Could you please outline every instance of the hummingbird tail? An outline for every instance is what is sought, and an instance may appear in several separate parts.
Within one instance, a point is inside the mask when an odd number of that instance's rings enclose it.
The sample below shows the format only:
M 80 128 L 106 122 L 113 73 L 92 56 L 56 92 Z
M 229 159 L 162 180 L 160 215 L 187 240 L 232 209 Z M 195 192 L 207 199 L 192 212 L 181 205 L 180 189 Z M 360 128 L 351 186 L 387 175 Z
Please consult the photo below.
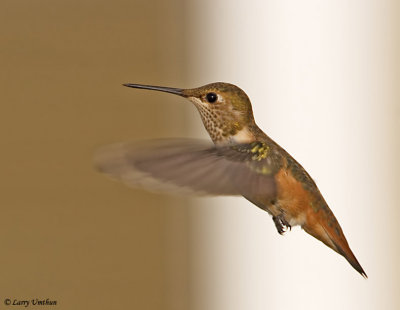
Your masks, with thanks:
M 312 219 L 308 220 L 307 223 L 302 228 L 308 233 L 328 246 L 341 255 L 350 263 L 353 268 L 361 274 L 364 278 L 368 278 L 362 267 L 355 256 L 350 248 L 348 243 L 338 222 L 332 212 L 329 217 L 324 216 L 320 216 L 320 212 L 325 213 L 321 210 L 316 213 L 312 211 L 308 214 Z

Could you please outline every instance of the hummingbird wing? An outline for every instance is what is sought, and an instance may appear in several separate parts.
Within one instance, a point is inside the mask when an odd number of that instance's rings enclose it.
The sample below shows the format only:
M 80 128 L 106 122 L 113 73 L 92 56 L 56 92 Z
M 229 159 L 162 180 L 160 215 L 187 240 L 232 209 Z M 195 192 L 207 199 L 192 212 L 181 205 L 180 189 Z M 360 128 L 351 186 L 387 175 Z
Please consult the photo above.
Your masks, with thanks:
M 182 194 L 209 195 L 232 195 L 255 196 L 262 195 L 266 197 L 275 196 L 275 182 L 273 176 L 274 170 L 267 158 L 254 158 L 254 144 L 237 145 L 233 147 L 217 147 L 206 141 L 194 139 L 164 139 L 141 142 L 116 144 L 102 148 L 95 154 L 95 164 L 98 170 L 132 187 L 143 187 L 154 191 L 169 192 L 178 192 Z

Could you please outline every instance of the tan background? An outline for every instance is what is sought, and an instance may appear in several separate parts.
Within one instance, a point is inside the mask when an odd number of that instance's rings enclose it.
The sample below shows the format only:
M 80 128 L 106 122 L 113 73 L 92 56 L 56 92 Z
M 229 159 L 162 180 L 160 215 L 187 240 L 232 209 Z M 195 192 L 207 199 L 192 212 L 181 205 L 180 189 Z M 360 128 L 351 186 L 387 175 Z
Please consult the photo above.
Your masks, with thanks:
M 174 200 L 141 191 L 134 191 L 112 182 L 92 169 L 92 154 L 96 147 L 109 143 L 149 137 L 176 136 L 186 125 L 182 116 L 186 107 L 176 105 L 172 97 L 154 95 L 122 87 L 120 83 L 129 82 L 181 85 L 185 74 L 181 1 L 153 1 L 27 0 L 2 0 L 0 4 L 0 121 L 1 161 L 0 198 L 1 214 L 0 237 L 0 308 L 4 310 L 3 299 L 8 298 L 22 300 L 34 298 L 49 298 L 58 302 L 58 309 L 184 309 L 185 297 L 173 298 L 185 289 L 185 262 L 185 242 L 184 221 L 187 208 L 183 208 L 183 200 Z M 178 265 L 171 278 L 168 267 Z M 166 118 L 171 107 L 174 114 Z

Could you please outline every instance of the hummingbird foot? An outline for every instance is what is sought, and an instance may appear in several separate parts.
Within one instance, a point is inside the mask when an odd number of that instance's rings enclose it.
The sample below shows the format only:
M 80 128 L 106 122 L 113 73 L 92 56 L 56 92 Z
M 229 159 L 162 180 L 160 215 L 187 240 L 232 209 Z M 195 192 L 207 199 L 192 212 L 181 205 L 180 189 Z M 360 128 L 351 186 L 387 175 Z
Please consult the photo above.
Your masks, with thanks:
M 272 217 L 273 220 L 277 229 L 278 233 L 282 235 L 289 230 L 291 230 L 291 226 L 286 220 L 282 214 L 281 215 L 275 216 Z

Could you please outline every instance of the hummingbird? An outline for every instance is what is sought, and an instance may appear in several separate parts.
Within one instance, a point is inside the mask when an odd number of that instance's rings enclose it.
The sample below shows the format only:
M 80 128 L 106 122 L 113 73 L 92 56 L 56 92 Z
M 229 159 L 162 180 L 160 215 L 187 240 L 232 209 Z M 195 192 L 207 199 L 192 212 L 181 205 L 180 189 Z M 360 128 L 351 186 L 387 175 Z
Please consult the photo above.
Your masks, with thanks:
M 255 121 L 250 100 L 244 91 L 233 84 L 218 82 L 191 89 L 186 89 L 136 84 L 122 84 L 126 87 L 164 92 L 184 97 L 194 104 L 213 143 L 196 139 L 165 139 L 132 143 L 120 143 L 104 147 L 98 151 L 95 157 L 95 164 L 100 171 L 131 186 L 161 191 L 179 190 L 183 193 L 199 195 L 231 195 L 242 196 L 256 206 L 270 214 L 279 234 L 283 234 L 296 225 L 344 257 L 357 272 L 367 279 L 366 274 L 350 248 L 339 223 L 320 192 L 315 182 L 297 161 L 258 127 Z

